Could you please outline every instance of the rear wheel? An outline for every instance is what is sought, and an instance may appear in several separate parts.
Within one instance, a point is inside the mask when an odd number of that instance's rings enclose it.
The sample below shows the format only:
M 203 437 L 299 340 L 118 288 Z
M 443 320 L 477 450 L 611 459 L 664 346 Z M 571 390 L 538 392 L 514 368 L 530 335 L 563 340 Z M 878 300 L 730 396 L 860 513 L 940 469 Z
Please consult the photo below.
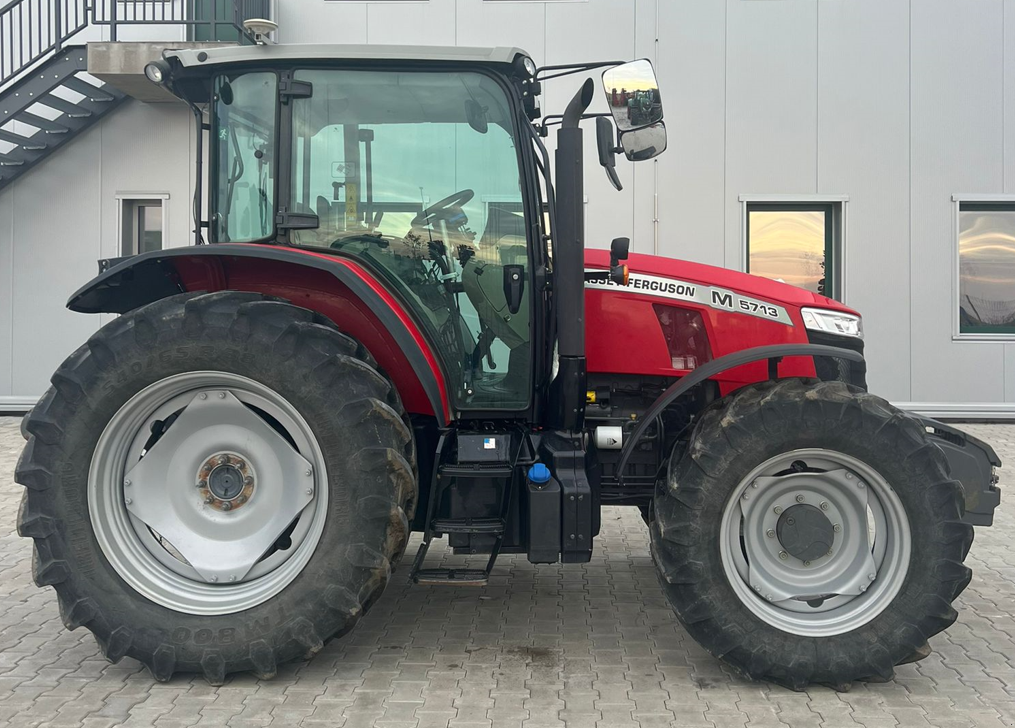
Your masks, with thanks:
M 950 625 L 957 616 L 950 603 L 968 583 L 971 572 L 962 564 L 972 540 L 972 528 L 961 521 L 962 503 L 960 487 L 947 476 L 943 454 L 928 439 L 921 425 L 881 399 L 839 383 L 784 380 L 745 388 L 718 403 L 702 415 L 686 448 L 670 461 L 667 480 L 657 491 L 651 532 L 653 553 L 667 597 L 690 634 L 712 653 L 753 678 L 771 680 L 798 689 L 815 682 L 843 687 L 856 679 L 890 679 L 895 665 L 927 655 L 927 639 Z
M 278 663 L 316 652 L 330 637 L 348 631 L 379 595 L 405 546 L 416 489 L 412 435 L 396 392 L 362 347 L 312 312 L 254 294 L 226 293 L 175 296 L 125 315 L 100 330 L 55 373 L 52 387 L 26 420 L 29 439 L 15 475 L 27 487 L 19 519 L 19 533 L 35 538 L 33 570 L 37 584 L 55 586 L 65 625 L 92 629 L 105 655 L 115 661 L 127 654 L 143 661 L 161 681 L 178 671 L 202 672 L 211 683 L 221 683 L 229 673 L 246 670 L 271 677 Z

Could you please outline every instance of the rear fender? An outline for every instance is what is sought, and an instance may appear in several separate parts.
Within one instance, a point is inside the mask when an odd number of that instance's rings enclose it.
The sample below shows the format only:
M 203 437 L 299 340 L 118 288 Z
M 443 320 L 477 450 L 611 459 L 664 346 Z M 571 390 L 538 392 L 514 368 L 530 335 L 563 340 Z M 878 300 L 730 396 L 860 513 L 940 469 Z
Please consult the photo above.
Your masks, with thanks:
M 122 313 L 181 292 L 234 290 L 255 292 L 276 296 L 326 316 L 342 330 L 361 342 L 393 381 L 409 413 L 435 416 L 440 426 L 447 424 L 450 414 L 446 383 L 434 354 L 423 333 L 396 298 L 368 270 L 350 259 L 292 248 L 265 245 L 219 244 L 171 249 L 130 257 L 114 264 L 72 295 L 67 304 L 71 310 L 86 313 Z

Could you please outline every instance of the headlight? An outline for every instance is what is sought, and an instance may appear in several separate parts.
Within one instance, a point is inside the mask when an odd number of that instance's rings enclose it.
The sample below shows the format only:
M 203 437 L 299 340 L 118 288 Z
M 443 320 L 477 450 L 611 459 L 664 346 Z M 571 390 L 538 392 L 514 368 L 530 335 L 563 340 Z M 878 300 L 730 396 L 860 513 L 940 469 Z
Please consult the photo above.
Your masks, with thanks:
M 863 338 L 862 319 L 858 316 L 830 310 L 809 308 L 802 308 L 801 312 L 804 324 L 807 329 L 844 336 Z
M 165 81 L 167 73 L 168 67 L 163 61 L 154 61 L 147 64 L 144 68 L 144 72 L 147 78 L 153 83 L 161 86 Z

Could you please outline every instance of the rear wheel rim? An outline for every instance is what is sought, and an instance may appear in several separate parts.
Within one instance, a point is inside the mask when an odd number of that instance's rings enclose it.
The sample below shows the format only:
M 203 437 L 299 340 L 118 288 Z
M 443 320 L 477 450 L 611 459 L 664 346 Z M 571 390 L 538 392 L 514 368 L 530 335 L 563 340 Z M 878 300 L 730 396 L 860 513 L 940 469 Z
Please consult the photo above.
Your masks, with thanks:
M 812 447 L 776 455 L 755 468 L 736 486 L 724 509 L 720 531 L 720 555 L 726 577 L 739 599 L 756 617 L 785 632 L 805 636 L 829 636 L 848 632 L 872 621 L 890 605 L 901 589 L 909 567 L 912 539 L 908 518 L 899 496 L 875 469 L 855 457 L 831 450 Z M 794 513 L 802 514 L 816 527 L 808 532 L 823 534 L 805 547 L 790 539 L 785 525 Z M 815 557 L 815 546 L 822 544 L 825 532 L 832 539 L 827 552 Z
M 116 573 L 140 594 L 159 605 L 188 614 L 208 615 L 227 614 L 251 608 L 277 595 L 303 571 L 319 543 L 327 517 L 328 481 L 323 452 L 308 423 L 291 403 L 268 386 L 239 375 L 211 370 L 178 374 L 159 381 L 138 392 L 110 419 L 100 436 L 92 458 L 88 482 L 88 511 L 99 546 Z M 157 422 L 169 423 L 160 439 L 151 428 Z M 171 531 L 172 540 L 161 535 Z

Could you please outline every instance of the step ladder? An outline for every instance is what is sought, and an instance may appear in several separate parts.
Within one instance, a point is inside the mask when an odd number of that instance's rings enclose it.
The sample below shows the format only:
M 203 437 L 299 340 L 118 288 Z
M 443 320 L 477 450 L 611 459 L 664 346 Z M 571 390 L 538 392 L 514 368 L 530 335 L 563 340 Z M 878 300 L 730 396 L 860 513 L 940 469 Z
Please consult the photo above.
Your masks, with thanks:
M 434 585 L 485 586 L 498 556 L 506 533 L 508 512 L 512 496 L 517 486 L 518 475 L 517 460 L 525 438 L 520 438 L 512 462 L 502 462 L 447 464 L 443 463 L 445 451 L 455 432 L 441 434 L 437 449 L 436 465 L 432 479 L 422 542 L 414 559 L 411 576 L 414 583 Z M 485 569 L 454 568 L 442 569 L 423 569 L 422 565 L 434 537 L 453 534 L 493 536 L 494 540 Z M 500 516 L 493 517 L 437 518 L 443 496 L 455 484 L 477 479 L 501 479 L 505 483 L 501 490 L 496 510 Z
M 66 48 L 30 72 L 0 90 L 0 190 L 5 187 L 120 106 L 128 97 L 122 92 L 107 84 L 102 85 L 87 74 L 87 52 L 84 45 Z

